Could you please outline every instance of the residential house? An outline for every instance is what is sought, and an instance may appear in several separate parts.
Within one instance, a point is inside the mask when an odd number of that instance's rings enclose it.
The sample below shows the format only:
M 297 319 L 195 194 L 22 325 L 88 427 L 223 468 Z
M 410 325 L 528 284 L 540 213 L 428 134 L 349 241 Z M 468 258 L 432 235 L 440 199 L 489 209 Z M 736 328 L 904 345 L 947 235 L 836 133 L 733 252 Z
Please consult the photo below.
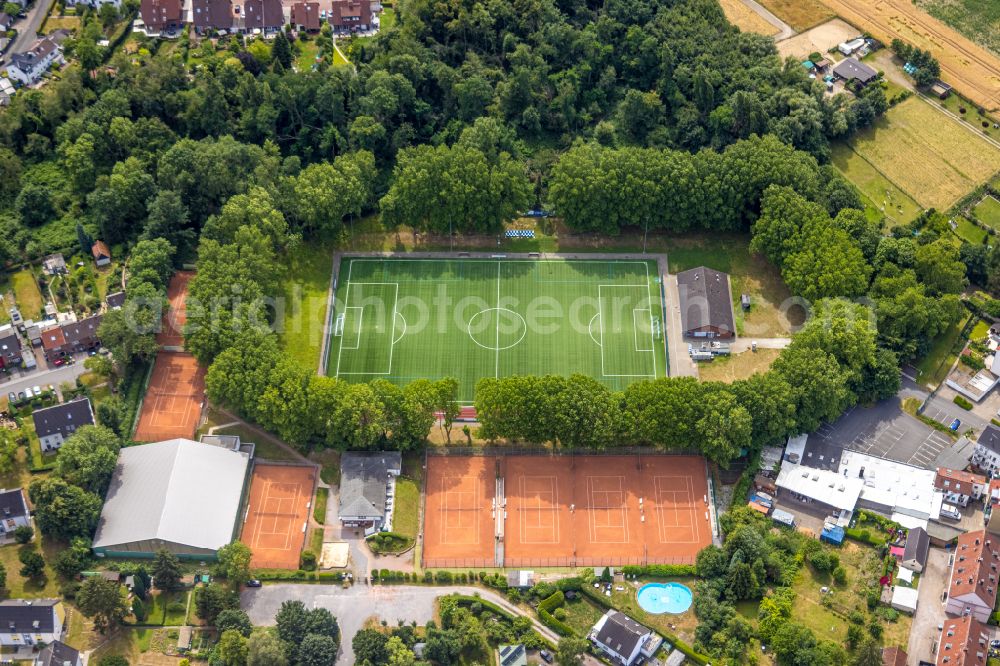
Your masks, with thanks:
M 901 566 L 911 571 L 918 573 L 922 572 L 927 560 L 930 542 L 929 537 L 925 529 L 917 527 L 908 531 L 905 547 L 901 562 Z
M 990 424 L 984 428 L 977 441 L 972 458 L 972 464 L 990 476 L 1000 475 L 1000 427 Z
M 58 449 L 66 438 L 83 426 L 95 424 L 94 415 L 90 401 L 86 396 L 68 402 L 41 409 L 35 410 L 32 415 L 36 431 L 40 441 L 42 451 L 50 451 Z
M 339 518 L 344 526 L 366 527 L 374 530 L 389 529 L 392 511 L 390 499 L 394 494 L 395 479 L 401 472 L 401 454 L 397 452 L 345 452 L 341 457 L 341 473 Z
M 281 0 L 245 0 L 243 6 L 244 28 L 247 33 L 259 33 L 268 34 L 281 30 L 285 23 L 284 15 Z
M 703 266 L 676 274 L 677 279 L 683 330 L 685 336 L 697 338 L 731 338 L 735 336 L 735 328 L 729 279 L 727 274 Z
M 982 530 L 960 535 L 953 555 L 954 561 L 949 585 L 946 612 L 958 616 L 970 615 L 982 622 L 986 622 L 993 611 L 997 597 L 998 576 L 1000 576 L 1000 540 Z
M 502 645 L 498 646 L 499 666 L 528 666 L 527 653 L 523 644 L 517 645 Z
M 296 29 L 311 32 L 318 32 L 321 26 L 320 19 L 320 11 L 318 2 L 297 2 L 292 5 L 291 14 L 291 23 Z
M 0 646 L 10 647 L 36 646 L 40 644 L 49 645 L 62 638 L 66 620 L 65 608 L 59 599 L 8 599 L 0 602 Z
M 6 324 L 0 327 L 0 367 L 9 368 L 21 365 L 21 342 L 17 332 L 11 324 Z
M 147 34 L 156 34 L 178 30 L 184 25 L 183 10 L 183 4 L 181 0 L 142 0 L 140 6 L 140 12 L 142 20 L 146 27 Z
M 332 7 L 329 21 L 336 33 L 344 33 L 370 30 L 372 26 L 372 13 L 370 0 L 332 0 Z
M 904 650 L 898 647 L 887 647 L 882 649 L 882 656 L 883 666 L 907 666 L 907 661 L 908 655 Z
M 231 0 L 192 0 L 192 20 L 197 32 L 201 33 L 214 30 L 222 30 L 229 31 L 233 29 L 238 10 L 234 9 Z
M 981 475 L 959 470 L 938 467 L 934 483 L 935 488 L 943 493 L 945 502 L 965 507 L 969 504 L 970 500 L 980 500 L 987 488 L 987 478 Z
M 0 11 L 0 31 L 6 32 L 10 29 L 14 21 L 13 17 L 6 13 Z
M 59 253 L 46 256 L 43 260 L 42 265 L 43 274 L 51 275 L 64 275 L 68 273 L 67 265 L 64 256 Z
M 98 314 L 76 322 L 65 323 L 61 327 L 65 343 L 65 350 L 71 353 L 81 352 L 92 349 L 100 345 L 98 333 L 103 316 Z
M 80 655 L 79 651 L 60 641 L 55 641 L 44 648 L 37 656 L 33 666 L 83 666 L 83 662 Z
M 53 325 L 41 331 L 41 343 L 46 357 L 50 362 L 66 354 L 66 341 L 62 327 L 57 325 Z
M 832 71 L 833 75 L 838 78 L 847 82 L 854 81 L 858 81 L 861 85 L 865 85 L 877 79 L 878 75 L 877 71 L 854 58 L 848 57 L 843 60 L 834 67 Z
M 942 629 L 936 654 L 936 666 L 986 666 L 989 649 L 990 633 L 987 626 L 974 618 L 968 616 L 955 619 L 947 619 Z
M 619 611 L 612 609 L 606 612 L 595 624 L 588 637 L 592 644 L 607 655 L 611 661 L 622 666 L 632 666 L 642 658 L 652 658 L 662 643 L 662 639 L 652 631 Z
M 96 264 L 99 267 L 108 266 L 111 262 L 111 254 L 107 244 L 100 240 L 96 240 L 92 246 L 91 251 Z
M 8 77 L 18 81 L 24 85 L 31 85 L 40 80 L 45 72 L 53 65 L 60 65 L 65 62 L 62 49 L 53 39 L 43 38 L 36 41 L 28 51 L 13 54 L 7 67 Z
M 108 308 L 113 310 L 120 309 L 123 307 L 125 300 L 125 292 L 121 291 L 108 294 L 105 301 Z
M 21 526 L 30 526 L 31 520 L 30 513 L 22 489 L 17 488 L 12 490 L 0 489 L 0 534 L 8 535 Z

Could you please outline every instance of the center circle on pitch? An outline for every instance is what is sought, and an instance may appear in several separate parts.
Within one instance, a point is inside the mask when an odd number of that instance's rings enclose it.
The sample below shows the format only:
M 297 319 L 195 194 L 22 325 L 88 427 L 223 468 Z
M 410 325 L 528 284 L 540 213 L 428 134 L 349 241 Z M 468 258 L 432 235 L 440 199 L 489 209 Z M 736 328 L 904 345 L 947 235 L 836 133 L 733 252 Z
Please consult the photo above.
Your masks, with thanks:
M 526 335 L 527 327 L 524 318 L 518 313 L 506 308 L 490 308 L 476 312 L 468 322 L 468 333 L 476 344 L 486 349 L 499 351 L 511 348 L 520 343 Z

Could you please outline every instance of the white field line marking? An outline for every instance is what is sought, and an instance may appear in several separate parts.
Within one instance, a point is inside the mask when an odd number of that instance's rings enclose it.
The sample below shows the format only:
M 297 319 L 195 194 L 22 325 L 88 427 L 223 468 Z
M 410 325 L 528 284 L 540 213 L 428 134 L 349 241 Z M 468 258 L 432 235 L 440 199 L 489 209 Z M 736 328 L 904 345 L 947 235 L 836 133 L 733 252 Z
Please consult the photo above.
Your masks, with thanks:
M 639 323 L 636 317 L 636 312 L 649 312 L 650 326 L 652 326 L 652 311 L 648 308 L 634 308 L 632 313 L 633 315 L 633 320 L 634 346 L 636 352 L 645 353 L 652 353 L 655 351 L 655 347 L 649 349 L 639 348 L 638 335 Z
M 499 324 L 501 279 L 501 262 L 497 260 L 497 285 L 496 318 L 495 368 L 495 378 L 499 378 Z
M 598 291 L 599 312 L 601 319 L 601 344 L 602 376 L 607 377 L 655 377 L 656 368 L 655 359 L 655 353 L 653 354 L 654 360 L 654 367 L 652 376 L 648 373 L 640 374 L 609 374 L 605 372 L 604 347 L 604 333 L 603 298 L 601 290 L 605 288 L 626 288 L 635 289 L 642 288 L 644 285 L 636 284 L 614 285 L 598 284 Z M 648 298 L 648 283 L 646 286 Z M 655 349 L 655 341 L 653 344 Z
M 395 335 L 395 326 L 396 308 L 398 301 L 398 294 L 399 284 L 392 282 L 358 282 L 358 286 L 382 285 L 387 286 L 391 285 L 395 287 L 395 291 L 392 312 L 390 319 L 391 325 L 391 330 L 390 337 Z M 391 375 L 392 369 L 392 361 L 395 342 L 391 337 L 388 370 L 384 372 L 364 371 L 366 372 L 339 372 L 339 362 L 340 358 L 338 353 L 338 369 L 337 376 L 341 375 Z M 349 289 L 352 283 L 348 283 L 348 291 Z
M 355 338 L 355 346 L 345 346 L 342 340 L 341 349 L 355 350 L 359 349 L 360 345 L 361 333 L 363 329 L 362 321 L 363 321 L 364 308 L 359 306 L 353 306 L 349 307 L 344 307 L 345 315 L 348 310 L 359 310 L 360 314 L 358 317 L 358 323 Z M 345 332 L 346 330 L 346 317 L 345 319 Z
M 344 303 L 346 308 L 346 304 L 349 303 L 349 296 L 351 281 L 351 277 L 354 260 L 349 260 L 348 265 L 347 287 L 346 287 Z M 335 377 L 339 377 L 340 373 L 340 365 L 343 348 L 343 337 L 341 337 L 341 341 L 338 350 L 337 366 L 335 373 Z

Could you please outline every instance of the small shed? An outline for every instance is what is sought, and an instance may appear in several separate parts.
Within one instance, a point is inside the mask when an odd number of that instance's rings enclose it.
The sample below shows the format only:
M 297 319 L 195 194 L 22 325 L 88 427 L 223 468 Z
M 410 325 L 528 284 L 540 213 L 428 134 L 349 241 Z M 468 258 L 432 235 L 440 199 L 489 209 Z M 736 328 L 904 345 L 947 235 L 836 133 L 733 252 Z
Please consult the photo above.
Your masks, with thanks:
M 768 507 L 764 506 L 764 505 L 754 501 L 748 502 L 748 507 L 752 509 L 761 513 L 766 516 L 769 511 Z
M 743 310 L 749 310 L 751 306 L 751 298 L 749 294 L 743 293 L 741 296 L 741 305 Z
M 837 546 L 842 545 L 845 537 L 845 531 L 843 527 L 838 525 L 825 524 L 820 535 L 820 540 Z
M 950 85 L 938 80 L 930 88 L 931 93 L 942 99 L 946 99 L 950 95 L 952 88 Z
M 831 64 L 830 59 L 822 58 L 814 62 L 814 65 L 817 71 L 821 72 L 825 72 Z
M 915 588 L 900 586 L 894 586 L 892 595 L 891 604 L 892 608 L 905 613 L 912 614 L 916 612 L 918 599 L 918 592 Z
M 914 573 L 911 570 L 901 567 L 897 571 L 896 578 L 897 582 L 903 582 L 908 586 L 912 587 Z
M 793 514 L 781 509 L 775 509 L 771 516 L 774 521 L 790 527 L 795 527 L 795 518 Z
M 91 251 L 96 264 L 99 267 L 108 266 L 111 262 L 111 253 L 106 243 L 98 239 L 92 246 Z
M 907 535 L 906 543 L 901 560 L 901 566 L 905 568 L 918 573 L 922 572 L 927 560 L 930 543 L 930 538 L 926 530 L 920 527 L 910 529 Z
M 192 641 L 192 628 L 189 626 L 181 626 L 178 631 L 177 648 L 178 652 L 186 652 L 191 649 Z
M 67 274 L 68 272 L 67 265 L 64 257 L 61 253 L 57 253 L 44 257 L 42 264 L 42 269 L 45 274 L 52 275 Z

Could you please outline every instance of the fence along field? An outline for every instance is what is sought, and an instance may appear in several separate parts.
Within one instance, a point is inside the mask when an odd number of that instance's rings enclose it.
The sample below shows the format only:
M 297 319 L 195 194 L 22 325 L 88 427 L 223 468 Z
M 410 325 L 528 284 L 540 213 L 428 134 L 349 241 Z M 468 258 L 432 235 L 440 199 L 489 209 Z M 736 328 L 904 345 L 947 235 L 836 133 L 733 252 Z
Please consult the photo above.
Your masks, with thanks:
M 421 378 L 456 377 L 462 403 L 471 403 L 477 379 L 522 374 L 587 374 L 617 390 L 639 380 L 666 376 L 660 282 L 655 261 L 601 260 L 419 259 L 346 258 L 341 263 L 327 374 L 354 382 L 381 378 L 402 384 Z
M 902 191 L 923 207 L 946 210 L 957 200 L 979 186 L 1000 169 L 1000 149 L 976 134 L 974 130 L 947 116 L 922 99 L 914 97 L 894 107 L 872 127 L 859 132 L 848 142 L 849 146 Z
M 428 456 L 423 565 L 429 568 L 531 567 L 564 567 L 662 563 L 689 564 L 712 539 L 706 464 L 702 456 L 660 455 L 584 455 Z

